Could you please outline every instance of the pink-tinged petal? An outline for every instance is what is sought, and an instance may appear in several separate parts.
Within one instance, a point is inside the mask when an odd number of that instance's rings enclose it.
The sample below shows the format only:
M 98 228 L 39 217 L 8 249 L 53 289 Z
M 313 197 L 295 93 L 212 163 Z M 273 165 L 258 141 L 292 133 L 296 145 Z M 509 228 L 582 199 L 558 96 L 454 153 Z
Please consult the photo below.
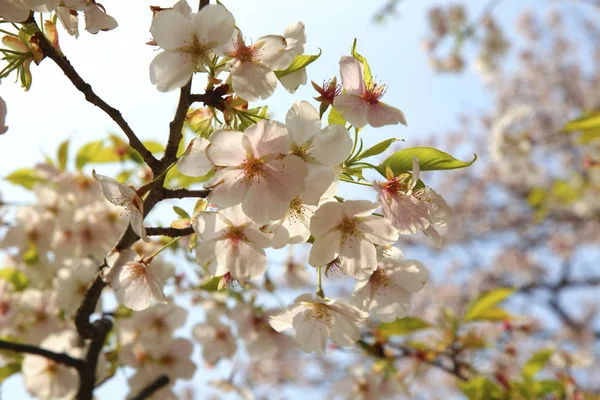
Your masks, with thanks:
M 20 22 L 24 21 L 28 18 L 30 10 L 23 4 L 14 4 L 11 2 L 2 1 L 2 6 L 3 8 L 0 12 L 0 17 L 7 21 L 14 22 Z
M 352 149 L 352 141 L 349 136 L 347 131 L 344 126 L 335 124 L 336 125 L 330 125 L 324 128 L 319 135 L 314 138 L 311 148 L 308 150 L 308 154 L 313 157 L 322 164 L 333 167 L 341 164 L 349 156 Z
M 324 353 L 327 339 L 329 332 L 327 325 L 320 320 L 312 316 L 312 309 L 305 309 L 303 313 L 298 313 L 293 319 L 293 326 L 296 332 L 294 338 L 303 351 L 307 353 L 314 351 L 321 354 Z
M 262 248 L 266 248 L 271 247 L 272 237 L 271 233 L 266 233 L 261 230 L 259 226 L 255 223 L 251 223 L 250 225 L 245 227 L 243 231 L 244 234 L 248 240 L 249 243 L 258 247 Z
M 318 111 L 309 103 L 305 101 L 295 102 L 286 115 L 286 126 L 294 145 L 300 147 L 307 148 L 312 142 L 320 137 L 321 127 L 321 123 Z M 345 130 L 342 126 L 341 128 Z
M 282 332 L 288 329 L 292 328 L 292 322 L 295 316 L 306 309 L 305 306 L 298 304 L 293 304 L 286 309 L 281 312 L 275 315 L 269 316 L 269 323 L 272 328 L 278 332 Z
M 314 206 L 318 205 L 321 198 L 331 186 L 337 176 L 336 172 L 330 167 L 322 165 L 307 163 L 308 173 L 305 179 L 305 184 L 306 188 L 301 195 L 305 203 Z
M 150 31 L 157 44 L 164 50 L 175 50 L 184 47 L 191 47 L 194 43 L 194 28 L 189 18 L 174 10 L 165 10 L 158 13 L 152 20 Z
M 399 232 L 391 225 L 389 221 L 382 217 L 376 216 L 366 216 L 361 219 L 360 228 L 361 232 L 364 236 L 364 238 L 374 244 L 381 245 L 391 245 L 397 241 L 399 237 Z
M 367 111 L 366 116 L 368 124 L 374 127 L 379 127 L 387 125 L 391 125 L 400 123 L 404 125 L 407 125 L 405 116 L 403 112 L 398 109 L 381 102 L 374 103 L 376 104 L 371 104 Z M 350 120 L 346 118 L 348 121 Z
M 335 259 L 339 255 L 340 249 L 341 237 L 339 231 L 333 231 L 321 237 L 316 237 L 311 249 L 309 257 L 309 264 L 315 268 L 324 266 Z
M 207 146 L 210 144 L 210 141 L 202 137 L 199 137 L 192 140 L 185 152 L 179 160 L 177 164 L 177 167 L 180 173 L 187 176 L 198 177 L 206 175 L 214 166 L 207 156 L 206 151 Z
M 365 92 L 364 69 L 361 63 L 353 57 L 349 56 L 343 56 L 340 60 L 340 75 L 342 80 L 342 84 L 345 90 L 350 94 L 361 96 Z
M 239 96 L 250 102 L 258 101 L 260 99 L 264 100 L 272 95 L 277 85 L 277 78 L 271 69 L 261 64 L 252 62 L 242 62 L 237 64 L 231 69 L 233 91 Z
M 243 163 L 246 159 L 247 155 L 242 145 L 243 133 L 238 131 L 232 131 L 221 129 L 219 129 L 211 134 L 211 145 L 206 150 L 207 157 L 215 166 L 237 166 Z
M 278 78 L 283 87 L 290 93 L 294 94 L 300 85 L 305 85 L 307 82 L 307 75 L 306 68 L 302 68 L 292 73 Z
M 143 224 L 143 220 L 144 218 L 142 213 L 134 209 L 130 213 L 130 224 L 134 232 L 145 242 L 149 243 L 150 241 L 146 234 L 146 230 Z
M 424 265 L 420 262 L 416 260 L 405 259 L 395 262 L 396 266 L 394 267 L 392 272 L 394 281 L 401 288 L 408 292 L 418 292 L 424 287 L 428 277 L 428 272 Z
M 167 303 L 162 288 L 162 284 L 153 274 L 149 266 L 136 262 L 124 265 L 118 278 L 118 285 L 113 284 L 119 302 L 136 312 L 147 308 L 154 303 Z
M 428 217 L 428 207 L 426 203 L 410 195 L 395 195 L 390 198 L 382 200 L 382 206 L 383 213 L 393 226 L 403 235 L 416 233 L 417 230 L 425 230 L 430 224 Z
M 371 215 L 379 206 L 377 203 L 364 200 L 350 200 L 343 203 L 344 207 L 344 212 L 346 216 L 350 218 L 359 217 L 366 217 Z
M 257 224 L 253 224 L 249 217 L 244 213 L 240 204 L 234 206 L 226 208 L 221 208 L 218 213 L 219 219 L 224 224 L 227 226 L 236 226 L 240 227 L 242 226 L 255 228 Z
M 215 240 L 223 236 L 228 227 L 226 223 L 220 218 L 221 211 L 218 213 L 213 213 L 203 212 L 194 216 L 193 224 L 192 225 L 194 230 L 202 241 L 207 241 Z
M 229 272 L 227 263 L 217 261 L 217 254 L 228 251 L 229 247 L 229 242 L 226 240 L 219 240 L 217 241 L 212 241 L 200 243 L 197 245 L 196 252 L 196 261 L 202 266 L 206 266 L 208 273 L 212 276 L 222 276 Z
M 258 123 L 248 127 L 244 133 L 242 140 L 243 147 L 248 154 L 252 154 L 256 158 L 260 158 L 271 155 L 287 154 L 291 144 L 289 135 L 286 126 L 276 121 L 260 120 Z
M 321 205 L 317 210 L 311 220 L 310 230 L 312 235 L 316 238 L 320 238 L 338 226 L 342 221 L 344 217 L 344 204 L 336 202 L 329 202 Z
M 195 30 L 196 36 L 201 45 L 210 48 L 215 48 L 224 45 L 230 41 L 234 32 L 235 19 L 231 13 L 224 7 L 217 4 L 204 6 L 198 13 L 193 16 L 192 21 Z
M 266 191 L 268 195 L 281 201 L 288 203 L 297 195 L 305 190 L 305 178 L 309 172 L 305 162 L 295 155 L 289 155 L 280 160 L 274 160 L 268 163 L 264 164 L 264 175 Z
M 287 208 L 286 202 L 276 198 L 272 198 L 268 192 L 267 179 L 260 179 L 251 182 L 247 194 L 242 204 L 242 208 L 245 214 L 255 222 L 258 224 L 267 224 L 271 221 L 270 214 L 281 215 L 278 219 L 282 217 L 285 213 Z
M 242 33 L 240 29 L 236 27 L 233 32 L 230 38 L 221 46 L 214 49 L 213 50 L 217 55 L 231 57 L 235 58 L 237 55 L 237 49 L 243 48 L 245 45 L 244 39 Z
M 248 191 L 248 182 L 242 169 L 232 168 L 225 168 L 225 169 L 218 171 L 211 182 L 211 186 L 215 184 L 206 200 L 210 203 L 214 203 L 220 208 L 227 208 L 242 203 Z
M 356 128 L 361 128 L 367 125 L 367 113 L 371 105 L 365 100 L 358 96 L 348 93 L 342 93 L 334 99 L 333 106 L 342 116 Z
M 412 166 L 413 164 L 412 170 L 412 174 L 410 188 L 411 190 L 415 187 L 419 180 L 420 171 L 420 167 L 418 159 L 415 155 L 412 158 Z
M 172 91 L 181 87 L 188 83 L 192 76 L 194 69 L 194 63 L 190 54 L 184 53 L 166 51 L 158 54 L 153 60 L 150 65 L 150 77 L 151 83 L 157 86 L 157 90 L 164 92 Z
M 348 236 L 341 244 L 339 252 L 341 264 L 344 271 L 349 275 L 357 279 L 367 279 L 377 268 L 377 259 L 375 246 L 367 241 L 355 236 Z
M 293 60 L 296 55 L 291 52 L 286 52 L 287 43 L 284 37 L 279 35 L 269 35 L 259 38 L 253 46 L 254 52 L 254 58 L 271 70 L 281 70 L 287 68 Z
M 236 243 L 231 243 L 227 251 L 217 252 L 217 262 L 226 264 L 229 271 L 234 278 L 243 281 L 247 281 L 253 278 L 261 277 L 265 273 L 267 265 L 267 259 L 264 249 L 263 249 L 241 240 Z

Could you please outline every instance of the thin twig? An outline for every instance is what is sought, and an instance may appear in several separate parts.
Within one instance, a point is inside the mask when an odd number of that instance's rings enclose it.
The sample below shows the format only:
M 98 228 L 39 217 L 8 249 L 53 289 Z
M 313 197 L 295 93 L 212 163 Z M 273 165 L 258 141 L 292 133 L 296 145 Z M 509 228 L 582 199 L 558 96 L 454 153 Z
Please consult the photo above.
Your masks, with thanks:
M 164 386 L 168 385 L 169 381 L 169 377 L 165 375 L 161 375 L 151 383 L 139 392 L 136 396 L 129 398 L 129 400 L 143 400 L 148 398 Z
M 65 353 L 58 353 L 36 346 L 0 340 L 0 349 L 14 352 L 31 354 L 41 356 L 69 367 L 80 369 L 85 364 L 84 360 L 74 358 Z
M 183 188 L 181 189 L 163 189 L 162 195 L 164 199 L 171 199 L 176 198 L 180 199 L 185 198 L 206 198 L 210 194 L 210 190 L 191 190 Z
M 149 227 L 151 228 L 146 228 L 146 232 L 148 236 L 162 236 L 173 237 L 173 238 L 177 237 L 181 237 L 190 235 L 194 233 L 194 229 L 191 227 L 183 228 L 161 227 Z

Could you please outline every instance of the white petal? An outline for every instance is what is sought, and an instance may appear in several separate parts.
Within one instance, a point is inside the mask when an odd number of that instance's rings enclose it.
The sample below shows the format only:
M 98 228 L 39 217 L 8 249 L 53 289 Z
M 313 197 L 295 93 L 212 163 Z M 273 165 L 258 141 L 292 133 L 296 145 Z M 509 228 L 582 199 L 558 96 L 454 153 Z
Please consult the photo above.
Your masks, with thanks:
M 356 217 L 365 217 L 369 216 L 378 208 L 378 204 L 376 203 L 364 200 L 351 200 L 343 203 L 345 215 L 351 218 Z
M 278 78 L 282 85 L 289 93 L 294 94 L 300 85 L 305 85 L 307 82 L 307 75 L 306 68 L 302 68 L 292 73 Z
M 194 64 L 190 54 L 170 51 L 166 51 L 158 54 L 153 60 L 150 65 L 150 77 L 151 83 L 157 86 L 157 90 L 164 92 L 172 91 L 181 87 L 188 83 L 192 76 L 194 69 Z
M 198 235 L 201 240 L 206 241 L 215 240 L 222 237 L 228 227 L 226 223 L 220 218 L 221 210 L 217 213 L 209 212 L 202 212 L 194 216 L 193 224 L 192 225 L 194 230 Z
M 349 136 L 347 130 L 341 125 L 334 124 L 336 125 L 330 125 L 323 129 L 319 135 L 314 139 L 312 147 L 309 149 L 308 154 L 324 165 L 331 166 L 336 166 L 342 163 L 349 156 L 352 149 L 352 141 Z
M 234 67 L 231 72 L 232 76 L 232 86 L 234 91 L 237 95 L 250 102 L 256 101 L 260 99 L 264 100 L 272 95 L 277 85 L 277 79 L 272 70 L 262 64 L 251 62 L 241 62 Z
M 319 238 L 338 226 L 342 222 L 344 215 L 344 206 L 342 203 L 334 202 L 328 202 L 319 206 L 311 220 L 311 233 L 315 238 Z
M 173 10 L 165 10 L 158 13 L 152 20 L 150 31 L 157 44 L 164 50 L 175 50 L 184 47 L 192 47 L 194 39 L 194 32 L 192 23 L 189 18 L 177 11 Z
M 284 31 L 284 38 L 286 39 L 287 45 L 286 51 L 292 52 L 294 55 L 298 55 L 304 52 L 305 45 L 307 40 L 305 32 L 305 24 L 301 21 L 287 25 Z
M 205 6 L 198 13 L 194 15 L 192 22 L 195 30 L 196 35 L 201 45 L 211 48 L 222 46 L 229 42 L 234 32 L 235 21 L 233 16 L 223 5 L 214 4 Z
M 398 109 L 381 102 L 379 102 L 370 105 L 367 112 L 366 117 L 369 124 L 374 127 L 379 127 L 387 125 L 391 125 L 401 123 L 406 126 L 406 119 L 403 112 Z
M 118 25 L 117 21 L 112 16 L 108 15 L 98 5 L 94 4 L 84 11 L 84 16 L 86 24 L 86 30 L 91 33 L 94 34 L 98 33 L 100 30 L 105 31 L 115 29 Z
M 207 157 L 214 165 L 221 166 L 237 166 L 243 163 L 247 156 L 242 144 L 243 133 L 238 131 L 230 131 L 222 129 L 219 129 L 210 136 L 211 145 L 206 150 Z
M 145 242 L 149 243 L 150 241 L 146 234 L 146 230 L 143 224 L 143 220 L 144 218 L 142 213 L 135 209 L 133 209 L 130 214 L 130 224 L 134 232 Z
M 212 188 L 211 192 L 207 198 L 207 202 L 214 203 L 220 208 L 227 208 L 241 203 L 246 196 L 249 186 L 243 170 L 231 167 L 233 168 L 226 168 L 217 172 L 210 184 L 213 185 L 219 183 L 218 185 Z
M 321 237 L 316 237 L 311 249 L 309 257 L 309 264 L 315 268 L 323 266 L 332 261 L 337 257 L 340 251 L 340 247 L 341 237 L 338 230 L 327 234 Z
M 397 241 L 399 237 L 398 231 L 384 218 L 377 216 L 368 216 L 363 218 L 360 224 L 360 229 L 366 240 L 370 241 L 372 243 L 380 245 L 391 245 Z
M 295 102 L 286 115 L 286 126 L 294 145 L 307 148 L 320 133 L 321 129 L 321 123 L 318 111 L 309 103 L 305 101 Z
M 306 204 L 314 205 L 318 205 L 321 198 L 331 186 L 334 181 L 337 177 L 337 175 L 333 168 L 327 166 L 309 163 L 307 163 L 308 173 L 305 179 L 305 190 L 301 196 L 305 201 Z
M 428 277 L 428 272 L 424 265 L 420 262 L 416 260 L 404 259 L 406 260 L 400 260 L 396 262 L 397 266 L 393 268 L 393 274 L 394 280 L 398 286 L 408 292 L 418 292 L 423 288 Z
M 340 75 L 342 80 L 342 84 L 344 88 L 348 93 L 360 96 L 365 92 L 364 71 L 362 64 L 352 56 L 343 56 L 340 60 Z
M 339 251 L 340 259 L 342 267 L 347 274 L 359 280 L 366 279 L 377 269 L 377 259 L 375 246 L 367 241 L 355 236 L 348 236 L 342 243 Z
M 210 144 L 210 141 L 202 137 L 199 137 L 192 140 L 185 152 L 179 160 L 177 164 L 177 167 L 180 173 L 187 176 L 198 177 L 206 175 L 214 166 L 207 156 L 206 151 L 207 146 Z
M 312 310 L 306 308 L 303 313 L 298 313 L 293 319 L 293 326 L 296 332 L 294 339 L 298 343 L 302 350 L 308 353 L 315 351 L 318 353 L 324 353 L 327 339 L 329 335 L 329 330 L 326 324 L 312 316 Z
M 265 66 L 272 70 L 281 70 L 287 68 L 293 60 L 295 54 L 285 51 L 287 47 L 287 43 L 284 37 L 279 35 L 267 35 L 258 39 L 252 48 L 258 49 L 255 52 L 255 58 Z
M 282 124 L 276 121 L 272 121 L 260 120 L 258 123 L 248 127 L 244 133 L 242 140 L 243 147 L 247 153 L 251 154 L 256 158 L 261 158 L 265 156 L 272 155 L 287 154 L 290 147 L 290 138 L 286 127 Z
M 278 332 L 281 332 L 286 330 L 292 328 L 292 322 L 295 316 L 299 313 L 305 310 L 305 306 L 298 304 L 294 304 L 289 307 L 281 312 L 275 315 L 269 316 L 269 323 L 272 328 Z
M 370 105 L 370 104 L 359 96 L 348 93 L 342 93 L 334 99 L 333 106 L 342 116 L 356 128 L 361 128 L 368 124 L 367 115 Z
M 233 277 L 239 280 L 246 281 L 264 275 L 267 265 L 267 259 L 264 250 L 250 243 L 244 241 L 240 241 L 234 245 L 231 244 L 228 252 L 217 253 L 217 261 L 226 263 L 228 269 Z M 221 255 L 223 256 L 222 260 Z

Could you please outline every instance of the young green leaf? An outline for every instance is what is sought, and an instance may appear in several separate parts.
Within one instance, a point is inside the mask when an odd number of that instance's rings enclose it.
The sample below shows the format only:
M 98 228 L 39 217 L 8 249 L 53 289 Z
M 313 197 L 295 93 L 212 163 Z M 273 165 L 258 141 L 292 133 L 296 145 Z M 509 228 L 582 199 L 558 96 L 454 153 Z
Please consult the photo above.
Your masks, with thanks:
M 364 69 L 364 78 L 366 87 L 369 88 L 372 86 L 373 82 L 372 74 L 368 63 L 366 59 L 366 58 L 361 55 L 356 51 L 357 43 L 357 39 L 354 39 L 351 52 L 352 56 L 359 61 L 363 65 Z
M 382 323 L 377 327 L 377 331 L 384 336 L 387 337 L 395 335 L 405 335 L 417 331 L 429 328 L 433 326 L 429 323 L 419 318 L 415 317 L 407 317 L 402 319 L 397 319 L 396 321 L 388 323 Z
M 282 70 L 274 71 L 274 72 L 278 79 L 291 74 L 307 66 L 319 58 L 322 52 L 319 49 L 319 54 L 313 55 L 297 55 L 292 62 L 286 69 Z
M 173 209 L 178 216 L 182 218 L 186 218 L 189 219 L 190 217 L 188 213 L 183 209 L 182 208 L 177 206 L 173 206 Z
M 512 288 L 499 288 L 483 294 L 480 297 L 473 301 L 467 310 L 464 317 L 464 321 L 474 321 L 485 315 L 485 313 L 492 309 L 499 303 L 503 301 L 513 294 L 517 290 Z
M 388 149 L 391 144 L 402 139 L 396 138 L 390 138 L 379 143 L 366 150 L 359 155 L 356 159 L 356 161 L 369 157 L 377 155 L 382 153 Z
M 25 289 L 29 283 L 29 279 L 24 273 L 13 268 L 4 268 L 0 270 L 0 278 L 7 281 L 11 283 L 16 291 L 20 291 Z
M 376 170 L 383 176 L 385 176 L 386 166 L 390 166 L 395 175 L 397 175 L 412 170 L 412 158 L 417 157 L 421 171 L 436 170 L 447 170 L 467 167 L 473 164 L 477 158 L 475 154 L 473 160 L 466 162 L 458 160 L 446 153 L 434 148 L 424 147 L 414 147 L 401 150 L 388 157 Z
M 8 175 L 5 179 L 10 182 L 14 184 L 19 185 L 27 189 L 31 190 L 36 183 L 44 182 L 45 180 L 39 174 L 35 169 L 24 168 L 15 171 Z
M 60 171 L 65 171 L 68 159 L 69 143 L 70 143 L 68 139 L 61 143 L 58 149 L 57 157 L 58 161 L 58 164 Z
M 545 349 L 535 353 L 525 364 L 522 369 L 522 375 L 527 379 L 531 379 L 539 372 L 544 368 L 550 359 L 554 351 L 550 349 Z
M 336 124 L 340 125 L 345 126 L 347 122 L 339 112 L 333 107 L 331 107 L 328 117 L 328 124 L 331 125 Z

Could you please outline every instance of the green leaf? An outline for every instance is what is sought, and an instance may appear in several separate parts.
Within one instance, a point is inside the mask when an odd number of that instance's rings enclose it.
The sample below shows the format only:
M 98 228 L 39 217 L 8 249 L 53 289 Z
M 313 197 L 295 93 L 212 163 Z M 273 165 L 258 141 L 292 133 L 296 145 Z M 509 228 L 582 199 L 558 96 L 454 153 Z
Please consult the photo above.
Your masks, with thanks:
M 208 280 L 200 285 L 199 289 L 211 292 L 220 290 L 219 289 L 219 284 L 222 278 L 223 277 L 213 277 Z
M 34 242 L 28 242 L 28 248 L 23 255 L 23 261 L 28 265 L 32 266 L 38 264 L 39 260 L 39 255 L 37 247 Z
M 457 379 L 456 384 L 469 400 L 489 400 L 504 399 L 506 398 L 500 386 L 487 378 L 482 376 L 479 376 L 465 382 Z
M 0 367 L 0 383 L 2 382 L 9 377 L 14 374 L 20 372 L 21 368 L 21 363 L 19 362 L 12 362 Z
M 377 328 L 378 332 L 386 337 L 394 335 L 405 335 L 413 332 L 430 328 L 433 326 L 429 323 L 419 318 L 413 317 L 408 317 L 401 319 L 397 319 L 396 321 L 388 323 L 381 323 Z
M 515 318 L 500 307 L 493 307 L 481 312 L 478 316 L 476 316 L 469 321 L 500 321 L 511 320 Z
M 173 210 L 174 210 L 176 214 L 182 218 L 185 218 L 190 219 L 190 217 L 188 213 L 183 209 L 182 208 L 177 206 L 173 206 Z
M 525 378 L 529 379 L 533 378 L 536 374 L 542 370 L 548 362 L 554 351 L 550 349 L 544 349 L 534 354 L 525 364 L 522 369 L 522 374 Z
M 328 124 L 331 125 L 336 124 L 340 125 L 345 126 L 347 121 L 344 118 L 334 107 L 331 107 L 328 117 Z
M 361 55 L 356 51 L 357 43 L 357 39 L 354 39 L 351 52 L 352 56 L 359 61 L 363 65 L 364 69 L 364 78 L 366 87 L 369 88 L 372 86 L 373 82 L 372 74 L 368 63 L 366 59 L 366 58 Z
M 92 161 L 97 154 L 104 149 L 104 146 L 102 140 L 91 142 L 81 147 L 78 152 L 75 160 L 77 170 L 82 170 L 85 165 Z
M 381 154 L 388 149 L 391 144 L 397 141 L 401 141 L 403 139 L 395 138 L 390 138 L 379 143 L 366 150 L 362 153 L 356 158 L 357 161 L 365 158 Z
M 471 321 L 476 320 L 479 318 L 491 309 L 495 308 L 497 304 L 503 301 L 513 294 L 517 290 L 512 288 L 499 288 L 483 294 L 471 303 L 465 314 L 464 321 Z
M 19 185 L 27 189 L 31 190 L 35 184 L 46 181 L 40 176 L 38 172 L 34 169 L 27 168 L 23 168 L 15 171 L 6 177 L 5 179 L 10 182 L 14 184 Z
M 277 78 L 281 78 L 285 76 L 289 75 L 307 66 L 319 58 L 322 52 L 319 48 L 319 54 L 315 55 L 297 55 L 292 62 L 286 69 L 282 70 L 274 71 Z
M 564 384 L 558 381 L 550 380 L 543 380 L 535 382 L 537 398 L 543 398 L 551 394 L 558 396 L 558 398 L 564 398 L 565 394 L 565 388 Z
M 152 153 L 154 154 L 159 153 L 163 153 L 165 149 L 163 144 L 160 144 L 162 143 L 156 141 L 148 140 L 149 141 L 144 141 L 142 142 L 145 147 Z
M 458 160 L 446 153 L 434 148 L 424 147 L 414 147 L 401 150 L 388 157 L 376 170 L 383 176 L 386 176 L 385 171 L 388 164 L 396 176 L 397 175 L 412 170 L 412 156 L 417 157 L 421 171 L 436 170 L 447 170 L 467 167 L 473 164 L 477 158 L 475 154 L 473 160 L 466 162 Z
M 24 273 L 13 268 L 4 268 L 0 270 L 0 278 L 7 281 L 11 283 L 16 291 L 20 291 L 24 289 L 28 286 L 29 282 L 28 277 Z
M 583 131 L 591 129 L 600 128 L 600 111 L 593 112 L 587 113 L 580 117 L 576 119 L 572 120 L 567 123 L 563 129 L 564 132 L 568 132 Z
M 57 158 L 58 160 L 58 164 L 60 171 L 65 171 L 66 169 L 67 162 L 68 158 L 69 144 L 69 140 L 64 140 L 60 145 L 58 149 Z

